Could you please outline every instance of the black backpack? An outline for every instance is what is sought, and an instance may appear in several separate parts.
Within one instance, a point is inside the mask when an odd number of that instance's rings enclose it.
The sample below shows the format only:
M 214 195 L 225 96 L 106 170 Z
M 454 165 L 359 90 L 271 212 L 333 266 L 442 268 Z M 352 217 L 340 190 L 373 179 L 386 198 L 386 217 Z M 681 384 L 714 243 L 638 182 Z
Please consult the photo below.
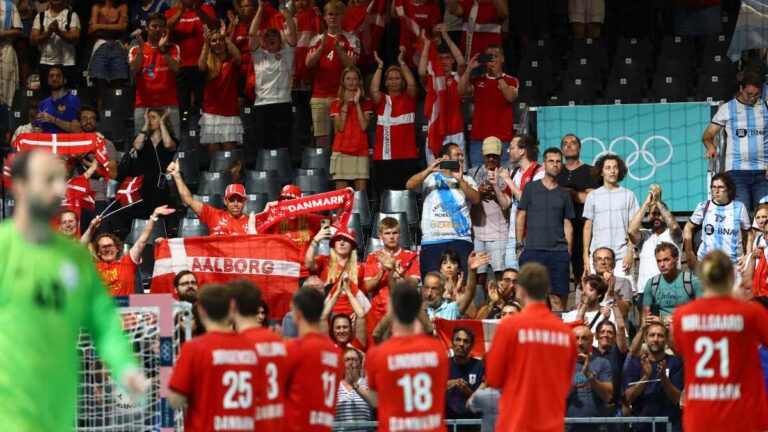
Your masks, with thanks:
M 692 274 L 689 270 L 682 271 L 683 281 L 683 286 L 690 300 L 694 300 L 696 296 L 692 283 Z M 662 275 L 658 274 L 651 279 L 651 305 L 657 305 L 656 296 L 657 292 L 659 288 L 660 282 Z
M 72 9 L 66 8 L 66 23 L 64 27 L 65 32 L 71 30 L 71 24 L 72 16 L 74 13 Z M 45 31 L 46 27 L 44 26 L 45 12 L 42 12 L 38 14 L 41 31 Z

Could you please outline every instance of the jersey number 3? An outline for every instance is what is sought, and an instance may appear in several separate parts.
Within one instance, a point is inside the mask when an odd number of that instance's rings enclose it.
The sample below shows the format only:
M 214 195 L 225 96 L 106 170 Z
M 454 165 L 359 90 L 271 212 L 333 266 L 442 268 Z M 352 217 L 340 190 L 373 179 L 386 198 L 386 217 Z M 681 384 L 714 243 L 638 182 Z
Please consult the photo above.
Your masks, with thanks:
M 712 359 L 715 350 L 718 351 L 720 361 L 719 370 L 719 376 L 726 379 L 729 375 L 729 342 L 727 338 L 722 338 L 715 342 L 711 337 L 703 336 L 696 339 L 694 346 L 695 353 L 702 355 L 696 363 L 695 372 L 695 376 L 701 378 L 711 378 L 715 376 L 715 370 L 709 364 Z

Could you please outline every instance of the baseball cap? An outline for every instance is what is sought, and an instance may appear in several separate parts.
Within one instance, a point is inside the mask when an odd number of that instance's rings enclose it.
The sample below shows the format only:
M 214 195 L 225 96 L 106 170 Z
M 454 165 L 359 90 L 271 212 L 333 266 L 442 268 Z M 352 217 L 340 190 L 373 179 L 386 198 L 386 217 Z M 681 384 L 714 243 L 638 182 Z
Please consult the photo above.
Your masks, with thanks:
M 302 192 L 301 188 L 295 185 L 290 184 L 283 187 L 278 198 L 283 199 L 296 199 L 302 197 Z
M 502 144 L 499 138 L 491 136 L 484 139 L 482 146 L 482 154 L 486 155 L 490 154 L 501 155 L 502 149 Z
M 236 195 L 245 198 L 246 196 L 246 192 L 244 186 L 240 184 L 231 184 L 226 187 L 225 193 L 225 198 L 230 199 L 231 197 Z
M 331 247 L 332 247 L 336 240 L 343 238 L 353 244 L 355 249 L 358 247 L 356 239 L 356 234 L 354 230 L 348 230 L 345 228 L 339 228 L 333 235 L 330 239 L 329 243 Z

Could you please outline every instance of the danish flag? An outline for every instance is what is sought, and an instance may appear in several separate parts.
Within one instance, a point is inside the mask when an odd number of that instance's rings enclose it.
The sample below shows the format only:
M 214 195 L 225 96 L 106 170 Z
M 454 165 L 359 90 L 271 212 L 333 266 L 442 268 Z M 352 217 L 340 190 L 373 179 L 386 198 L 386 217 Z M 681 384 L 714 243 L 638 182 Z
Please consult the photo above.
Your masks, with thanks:
M 70 179 L 67 183 L 67 189 L 62 203 L 62 207 L 71 208 L 84 208 L 90 210 L 95 210 L 95 193 L 90 189 L 89 180 L 83 175 Z
M 428 121 L 428 148 L 436 157 L 441 148 L 448 129 L 446 96 L 447 84 L 445 75 L 435 44 L 431 43 L 427 54 L 428 58 L 427 69 L 428 74 L 427 81 L 427 92 L 424 107 L 424 114 Z M 419 39 L 417 51 L 422 52 L 424 43 L 423 39 Z
M 116 193 L 116 199 L 120 202 L 123 207 L 131 205 L 141 201 L 141 197 L 138 191 L 143 185 L 144 176 L 138 176 L 136 177 L 126 177 L 120 186 Z

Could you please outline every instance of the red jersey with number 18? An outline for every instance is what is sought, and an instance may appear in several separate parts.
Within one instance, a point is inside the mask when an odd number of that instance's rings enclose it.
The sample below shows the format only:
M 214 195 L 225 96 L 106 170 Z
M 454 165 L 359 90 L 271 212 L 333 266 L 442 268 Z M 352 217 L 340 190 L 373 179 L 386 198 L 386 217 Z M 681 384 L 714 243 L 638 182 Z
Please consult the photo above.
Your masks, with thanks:
M 433 432 L 446 431 L 444 420 L 446 387 L 449 374 L 448 358 L 444 347 L 437 339 L 422 335 L 394 337 L 369 351 L 366 366 L 369 388 L 378 392 L 379 432 L 400 431 L 414 431 Z
M 710 297 L 696 300 L 677 308 L 673 314 L 673 337 L 679 353 L 686 363 L 683 411 L 683 425 L 685 431 L 730 431 L 749 432 L 768 429 L 768 402 L 759 359 L 758 344 L 768 345 L 768 311 L 756 303 L 749 303 L 729 297 Z
M 343 376 L 342 352 L 326 334 L 312 333 L 285 342 L 288 354 L 287 383 L 286 432 L 332 432 L 336 409 L 336 397 L 339 383 Z
M 187 407 L 184 427 L 186 432 L 233 431 L 254 431 L 254 386 L 264 381 L 258 376 L 257 357 L 252 344 L 248 339 L 239 334 L 210 331 L 182 345 L 180 354 L 176 362 L 169 385 L 170 390 L 183 395 L 187 398 Z
M 255 420 L 255 430 L 261 432 L 275 432 L 283 430 L 285 402 L 287 355 L 287 351 L 282 339 L 268 328 L 261 327 L 249 329 L 241 333 L 245 337 L 253 344 L 258 358 L 258 367 L 264 380 L 257 391 L 257 396 Z

